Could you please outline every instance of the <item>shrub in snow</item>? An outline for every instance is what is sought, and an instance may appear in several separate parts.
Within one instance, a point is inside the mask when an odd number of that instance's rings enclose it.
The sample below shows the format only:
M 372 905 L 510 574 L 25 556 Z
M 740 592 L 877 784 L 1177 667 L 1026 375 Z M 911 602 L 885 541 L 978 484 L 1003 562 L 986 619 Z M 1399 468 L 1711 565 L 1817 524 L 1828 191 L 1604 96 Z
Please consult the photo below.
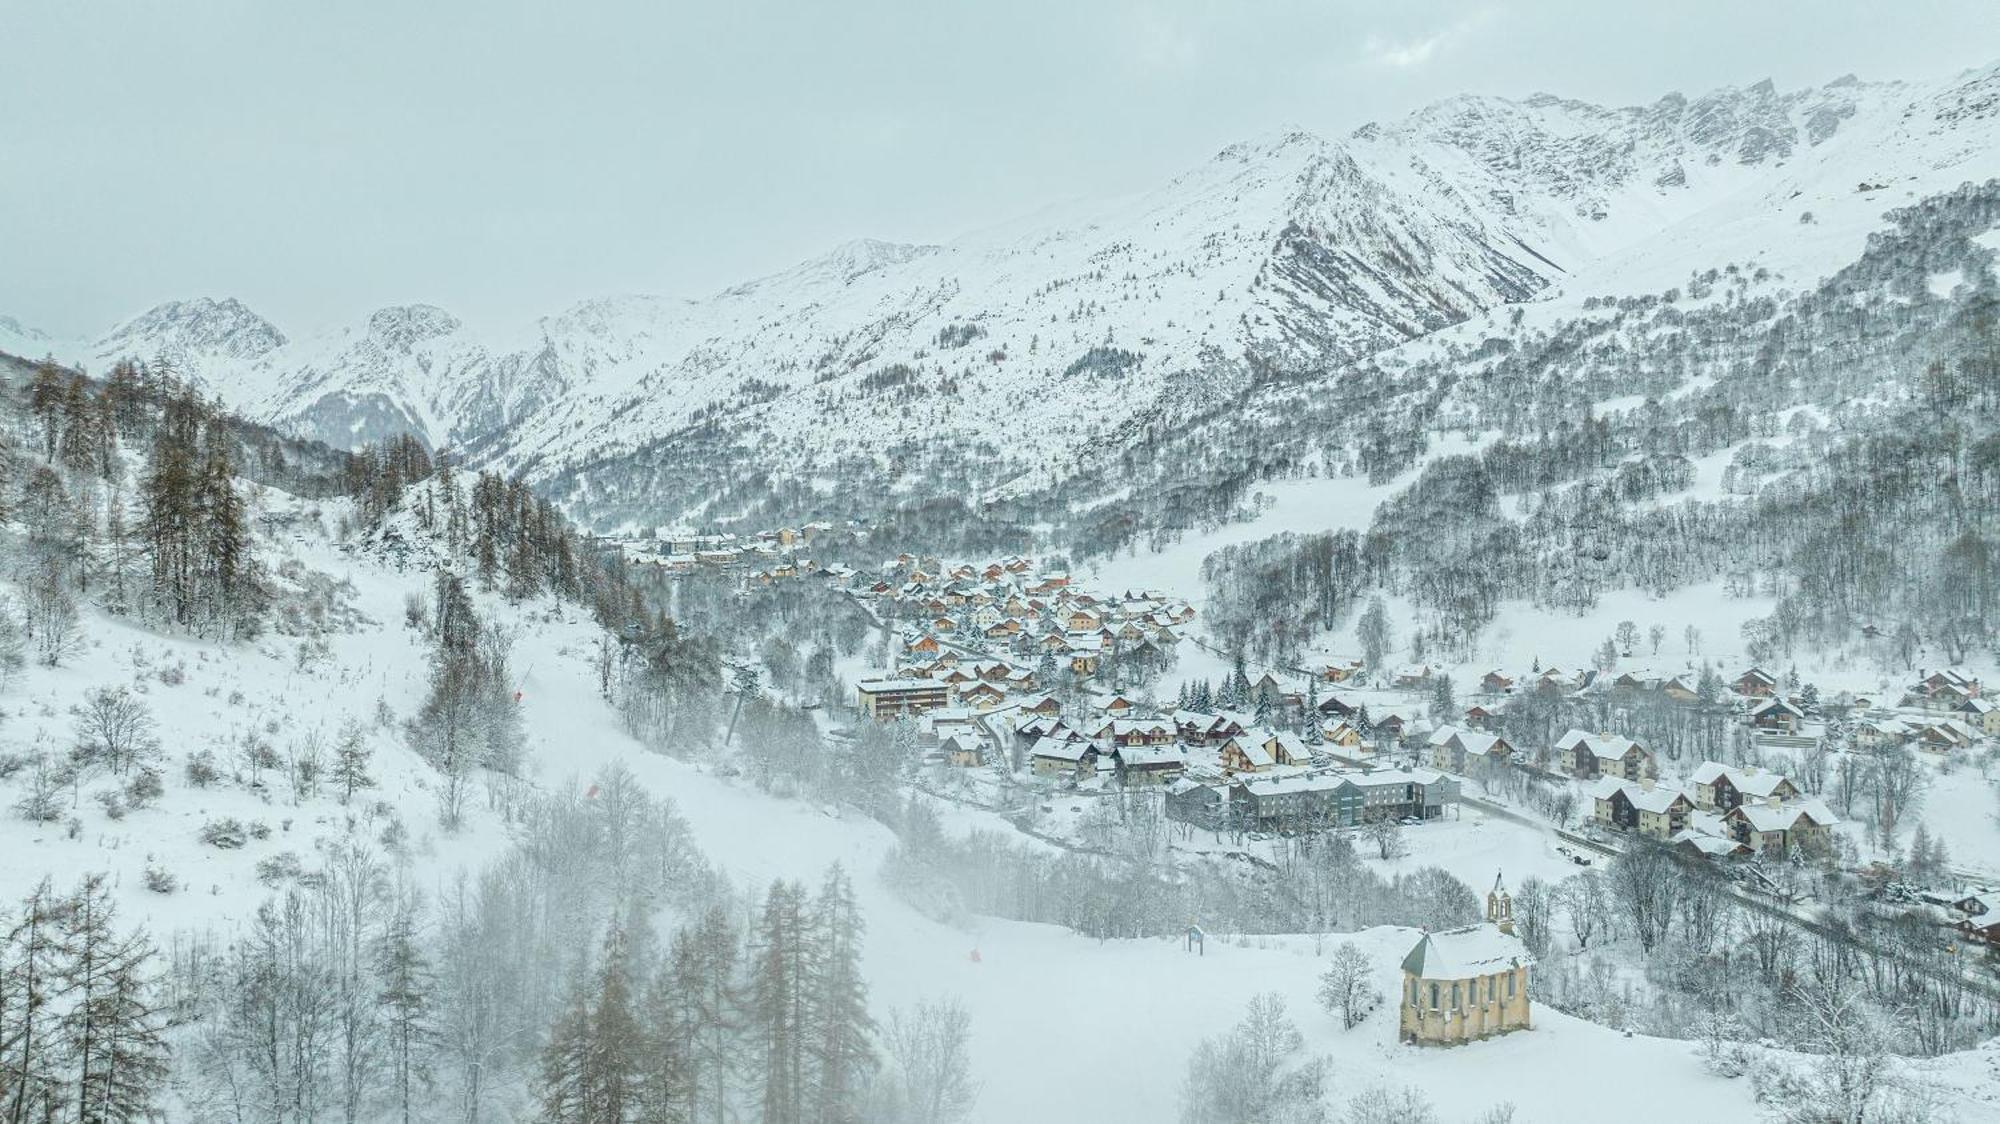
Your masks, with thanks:
M 257 821 L 250 824 L 248 828 L 251 837 L 261 841 L 269 838 L 271 834 L 271 828 L 269 824 L 262 821 Z
M 127 783 L 125 790 L 125 799 L 131 808 L 144 808 L 150 806 L 164 794 L 163 778 L 159 769 L 149 766 L 140 768 Z
M 29 755 L 22 753 L 0 754 L 0 780 L 8 779 L 18 773 L 28 765 L 32 759 Z
M 184 663 L 177 662 L 173 664 L 161 667 L 157 673 L 157 678 L 163 685 L 172 686 L 180 686 L 185 682 L 186 670 Z
M 205 788 L 219 780 L 221 775 L 216 765 L 214 753 L 206 748 L 189 755 L 183 768 L 188 785 L 199 788 Z
M 149 862 L 144 871 L 144 884 L 148 890 L 161 894 L 172 894 L 179 888 L 179 881 L 173 874 L 157 863 Z
M 115 821 L 124 819 L 127 809 L 123 796 L 118 790 L 107 789 L 94 793 L 93 798 L 101 807 L 107 817 Z
M 45 756 L 37 756 L 33 762 L 33 767 L 28 776 L 26 789 L 14 805 L 14 810 L 24 818 L 37 823 L 52 822 L 62 817 L 61 790 L 67 778 L 49 763 Z
M 260 861 L 256 866 L 257 877 L 267 886 L 276 887 L 279 883 L 299 878 L 304 872 L 303 862 L 296 853 L 287 851 Z
M 248 835 L 245 827 L 240 821 L 232 817 L 224 817 L 204 824 L 200 830 L 199 837 L 203 843 L 222 849 L 238 849 L 245 845 L 248 840 Z

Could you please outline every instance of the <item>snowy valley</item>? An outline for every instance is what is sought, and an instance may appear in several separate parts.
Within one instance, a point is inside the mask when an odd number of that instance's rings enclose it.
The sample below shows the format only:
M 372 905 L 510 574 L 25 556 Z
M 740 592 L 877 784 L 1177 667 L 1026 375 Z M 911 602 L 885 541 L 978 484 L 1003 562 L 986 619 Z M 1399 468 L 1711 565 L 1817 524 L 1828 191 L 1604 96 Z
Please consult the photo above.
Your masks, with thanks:
M 1136 197 L 1061 207 L 934 246 L 864 241 L 702 299 L 591 299 L 511 333 L 478 333 L 440 306 L 400 304 L 333 331 L 293 336 L 233 296 L 169 302 L 83 342 L 0 317 L 0 1114 L 6 1120 L 714 1122 L 1182 1121 L 1186 1124 L 1979 1121 L 2000 1091 L 2000 64 L 1934 80 L 1729 88 L 1632 107 L 1463 95 L 1335 139 L 1287 129 L 1241 144 Z

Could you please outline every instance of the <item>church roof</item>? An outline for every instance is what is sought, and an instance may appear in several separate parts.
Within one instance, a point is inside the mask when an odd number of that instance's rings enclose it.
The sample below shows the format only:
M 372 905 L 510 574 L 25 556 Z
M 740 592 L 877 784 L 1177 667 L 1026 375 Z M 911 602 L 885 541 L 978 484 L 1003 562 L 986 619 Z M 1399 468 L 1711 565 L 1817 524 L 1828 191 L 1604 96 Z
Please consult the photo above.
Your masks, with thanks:
M 1425 979 L 1466 979 L 1505 971 L 1534 961 L 1519 937 L 1504 933 L 1488 922 L 1459 928 L 1425 934 L 1402 962 L 1403 970 Z

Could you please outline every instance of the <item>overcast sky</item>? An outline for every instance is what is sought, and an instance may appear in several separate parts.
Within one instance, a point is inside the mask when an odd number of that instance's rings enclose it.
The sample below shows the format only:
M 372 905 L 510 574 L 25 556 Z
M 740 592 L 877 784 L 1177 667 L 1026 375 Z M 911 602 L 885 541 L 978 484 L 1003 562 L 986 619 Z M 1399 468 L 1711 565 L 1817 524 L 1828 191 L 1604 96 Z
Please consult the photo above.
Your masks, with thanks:
M 0 312 L 57 334 L 93 333 L 164 298 L 236 295 L 294 335 L 397 302 L 436 302 L 479 324 L 551 313 L 582 297 L 635 290 L 697 296 L 864 236 L 932 242 L 1070 197 L 1120 194 L 1152 186 L 1234 140 L 1291 125 L 1335 133 L 1461 91 L 1517 95 L 1543 90 L 1619 104 L 1769 77 L 1788 88 L 1841 76 L 1931 78 L 2000 59 L 2000 23 L 1992 0 L 1747 0 L 1297 3 L 1279 0 L 1155 3 L 1078 0 L 762 0 L 523 3 L 516 0 L 0 0 Z

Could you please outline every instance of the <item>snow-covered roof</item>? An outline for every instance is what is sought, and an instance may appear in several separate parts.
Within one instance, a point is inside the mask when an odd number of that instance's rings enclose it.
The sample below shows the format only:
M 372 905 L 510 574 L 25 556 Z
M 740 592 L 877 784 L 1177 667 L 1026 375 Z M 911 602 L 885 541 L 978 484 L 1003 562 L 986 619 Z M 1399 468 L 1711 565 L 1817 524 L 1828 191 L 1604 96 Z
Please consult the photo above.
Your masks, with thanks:
M 1673 835 L 1672 842 L 1676 844 L 1689 844 L 1709 857 L 1728 856 L 1741 850 L 1743 845 L 1724 836 L 1687 829 Z
M 1625 736 L 1606 733 L 1593 733 L 1578 729 L 1570 729 L 1555 742 L 1555 750 L 1568 753 L 1580 745 L 1600 759 L 1620 759 L 1633 747 L 1644 749 L 1643 743 Z
M 1157 767 L 1185 764 L 1184 754 L 1177 745 L 1139 746 L 1121 747 L 1114 754 L 1128 767 Z
M 1693 783 L 1713 786 L 1719 780 L 1726 777 L 1731 785 L 1739 792 L 1751 797 L 1767 797 L 1778 793 L 1780 789 L 1789 783 L 1785 774 L 1751 768 L 1737 768 L 1707 760 L 1690 775 Z
M 1827 827 L 1841 822 L 1817 799 L 1775 804 L 1762 802 L 1742 804 L 1731 812 L 1731 816 L 1741 816 L 1759 833 L 1792 830 L 1803 816 L 1816 824 Z
M 1504 933 L 1489 922 L 1425 934 L 1402 962 L 1402 969 L 1424 979 L 1459 980 L 1494 974 L 1535 962 L 1519 937 Z
M 1093 748 L 1088 742 L 1071 740 L 1053 737 L 1044 737 L 1037 740 L 1031 748 L 1031 756 L 1055 760 L 1072 761 L 1081 761 L 1085 755 L 1094 752 Z

